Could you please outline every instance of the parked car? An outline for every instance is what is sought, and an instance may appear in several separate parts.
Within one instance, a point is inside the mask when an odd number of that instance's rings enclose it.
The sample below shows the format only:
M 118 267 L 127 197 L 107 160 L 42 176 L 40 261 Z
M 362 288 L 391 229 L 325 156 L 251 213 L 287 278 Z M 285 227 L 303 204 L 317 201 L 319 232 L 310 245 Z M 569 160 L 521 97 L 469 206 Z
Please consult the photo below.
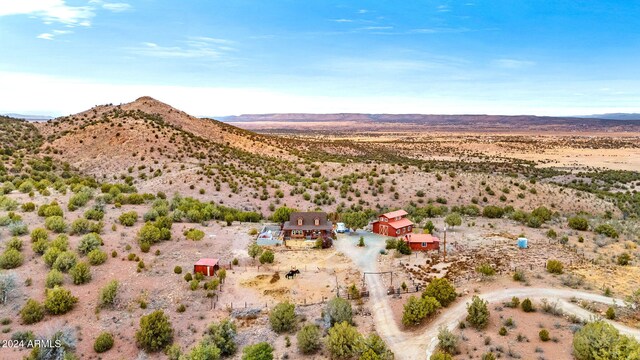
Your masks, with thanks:
M 343 233 L 348 232 L 348 228 L 346 227 L 344 223 L 337 223 L 336 232 L 339 233 Z

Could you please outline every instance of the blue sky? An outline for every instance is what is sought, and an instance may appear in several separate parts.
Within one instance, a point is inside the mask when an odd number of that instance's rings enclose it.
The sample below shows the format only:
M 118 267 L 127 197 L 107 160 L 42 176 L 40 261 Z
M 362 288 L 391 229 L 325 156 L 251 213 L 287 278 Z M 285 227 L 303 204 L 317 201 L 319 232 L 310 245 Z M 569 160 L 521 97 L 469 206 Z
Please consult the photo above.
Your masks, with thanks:
M 196 1 L 56 0 L 0 0 L 0 84 L 0 112 L 43 113 L 59 115 L 77 112 L 96 104 L 128 102 L 147 94 L 196 115 L 219 115 L 276 112 L 466 113 L 561 115 L 640 111 L 640 1 L 437 0 L 415 1 L 291 1 L 200 0 Z

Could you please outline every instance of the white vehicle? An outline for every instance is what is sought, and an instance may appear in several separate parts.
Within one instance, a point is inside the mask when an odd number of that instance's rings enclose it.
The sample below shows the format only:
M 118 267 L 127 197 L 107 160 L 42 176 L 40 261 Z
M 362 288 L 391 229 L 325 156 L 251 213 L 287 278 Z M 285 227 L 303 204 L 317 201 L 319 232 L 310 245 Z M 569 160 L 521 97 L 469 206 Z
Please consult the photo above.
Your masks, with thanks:
M 348 230 L 344 223 L 337 223 L 336 232 L 339 233 L 343 233 L 348 232 Z

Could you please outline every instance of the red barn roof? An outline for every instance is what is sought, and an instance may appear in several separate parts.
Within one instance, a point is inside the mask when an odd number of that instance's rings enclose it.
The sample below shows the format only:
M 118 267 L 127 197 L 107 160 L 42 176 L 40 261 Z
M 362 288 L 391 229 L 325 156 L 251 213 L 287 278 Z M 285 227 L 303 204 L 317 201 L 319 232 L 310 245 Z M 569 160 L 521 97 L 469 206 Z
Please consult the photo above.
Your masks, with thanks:
M 408 215 L 408 213 L 404 210 L 398 210 L 384 214 L 380 215 L 390 219 L 391 219 Z
M 429 234 L 408 234 L 404 236 L 405 240 L 411 243 L 425 243 L 436 242 L 440 242 L 440 240 L 436 237 Z
M 392 221 L 388 223 L 389 226 L 395 229 L 403 228 L 404 227 L 413 225 L 413 223 L 408 219 L 404 218 L 396 221 Z
M 205 258 L 198 260 L 194 265 L 214 266 L 216 266 L 217 265 L 219 260 L 218 259 L 208 258 Z

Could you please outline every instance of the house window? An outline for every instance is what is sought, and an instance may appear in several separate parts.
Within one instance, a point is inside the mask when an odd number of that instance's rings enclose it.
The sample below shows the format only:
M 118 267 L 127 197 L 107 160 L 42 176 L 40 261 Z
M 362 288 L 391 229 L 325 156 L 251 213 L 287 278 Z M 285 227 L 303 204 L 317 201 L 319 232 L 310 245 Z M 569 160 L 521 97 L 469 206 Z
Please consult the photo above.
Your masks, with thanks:
M 399 233 L 400 235 L 400 230 L 399 229 L 397 230 L 396 231 L 397 236 Z
M 298 226 L 302 226 L 303 224 L 303 220 L 302 218 L 298 218 L 297 223 Z
M 320 225 L 320 221 L 319 218 L 315 218 L 314 222 L 315 226 L 319 226 Z
M 426 242 L 422 242 L 421 245 L 421 247 L 425 248 L 426 246 L 427 248 L 427 243 Z
M 380 222 L 385 222 L 388 220 L 384 217 L 380 217 Z
M 406 232 L 406 228 L 402 228 L 402 233 L 404 234 Z
M 407 230 L 409 232 L 411 232 L 412 229 L 410 225 Z

